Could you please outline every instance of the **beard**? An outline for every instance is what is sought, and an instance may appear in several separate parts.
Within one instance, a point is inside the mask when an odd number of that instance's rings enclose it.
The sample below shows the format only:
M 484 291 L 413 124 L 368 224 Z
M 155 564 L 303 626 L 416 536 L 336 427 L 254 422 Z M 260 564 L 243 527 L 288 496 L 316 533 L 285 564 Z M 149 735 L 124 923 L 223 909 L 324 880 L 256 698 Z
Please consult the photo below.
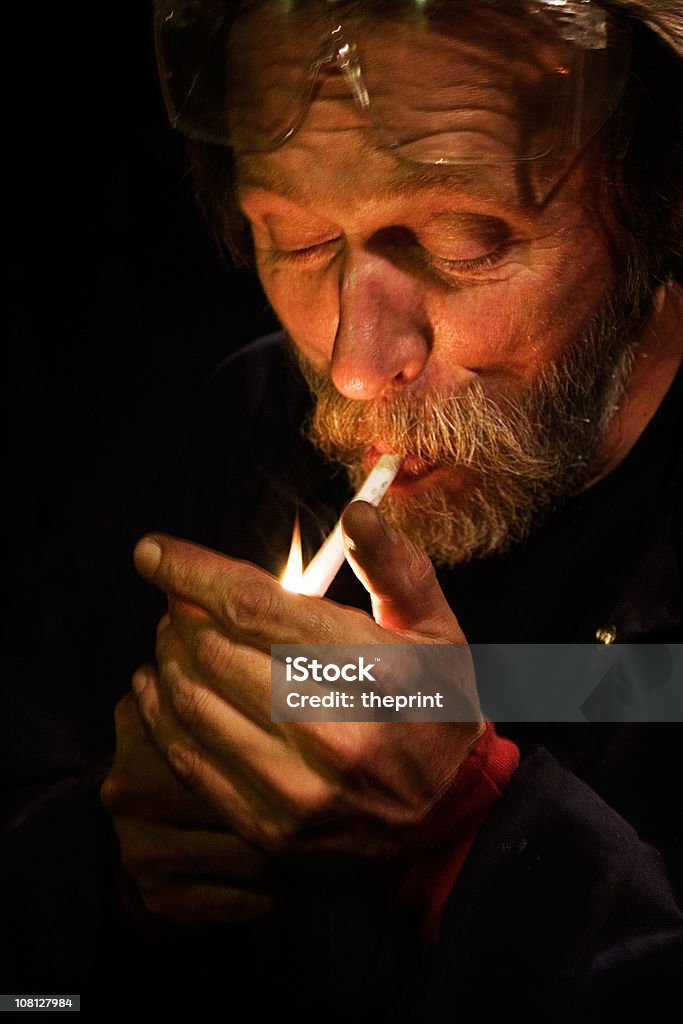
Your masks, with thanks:
M 530 383 L 510 385 L 493 396 L 477 379 L 459 394 L 416 394 L 407 389 L 374 401 L 353 401 L 339 394 L 329 378 L 318 371 L 293 347 L 303 374 L 316 401 L 305 429 L 309 439 L 328 460 L 346 467 L 352 486 L 357 490 L 368 472 L 363 456 L 373 444 L 400 454 L 417 456 L 434 468 L 451 468 L 452 473 L 440 473 L 432 486 L 413 496 L 387 495 L 381 506 L 389 525 L 406 534 L 439 565 L 450 566 L 508 550 L 528 537 L 550 511 L 586 485 L 601 468 L 596 456 L 620 403 L 633 366 L 633 341 L 641 329 L 654 290 L 636 269 L 621 276 L 622 283 L 604 303 L 581 334 L 554 364 L 542 370 Z

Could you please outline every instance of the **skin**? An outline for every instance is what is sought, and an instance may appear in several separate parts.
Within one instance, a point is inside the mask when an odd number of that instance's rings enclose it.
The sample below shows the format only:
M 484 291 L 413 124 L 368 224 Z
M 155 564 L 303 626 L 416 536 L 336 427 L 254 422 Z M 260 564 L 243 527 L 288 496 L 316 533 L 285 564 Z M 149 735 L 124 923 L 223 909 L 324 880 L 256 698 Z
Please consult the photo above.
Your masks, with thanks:
M 583 330 L 615 284 L 614 246 L 619 244 L 617 229 L 598 195 L 599 146 L 590 147 L 565 178 L 551 203 L 540 210 L 517 206 L 509 167 L 497 168 L 499 187 L 494 195 L 481 195 L 449 179 L 440 168 L 419 168 L 395 160 L 385 149 L 369 148 L 369 133 L 337 94 L 341 85 L 332 82 L 325 97 L 312 106 L 303 129 L 282 150 L 242 160 L 241 205 L 252 226 L 258 272 L 272 306 L 299 349 L 317 369 L 329 374 L 338 392 L 353 400 L 374 401 L 406 387 L 413 393 L 458 392 L 476 377 L 493 397 L 512 392 L 556 359 Z M 619 415 L 596 458 L 593 482 L 621 462 L 662 400 L 681 360 L 681 289 L 663 287 L 637 346 L 636 368 Z M 457 469 L 453 471 L 453 493 L 464 484 Z
M 288 593 L 264 571 L 174 538 L 156 535 L 139 542 L 134 557 L 139 572 L 169 594 L 169 612 L 159 624 L 157 647 L 158 671 L 145 667 L 135 676 L 136 707 L 129 696 L 117 708 L 117 748 L 113 768 L 102 788 L 102 800 L 113 815 L 124 867 L 137 884 L 145 908 L 160 918 L 184 924 L 228 922 L 266 913 L 270 906 L 269 869 L 278 857 L 333 853 L 370 861 L 396 852 L 450 784 L 482 729 L 482 723 L 274 723 L 270 721 L 270 644 L 283 642 L 464 643 L 464 636 L 439 587 L 430 560 L 409 541 L 386 528 L 376 508 L 356 501 L 343 514 L 348 559 L 372 595 L 373 617 L 328 601 Z M 476 718 L 477 694 L 471 693 Z
M 269 912 L 273 892 L 272 871 L 279 858 L 334 852 L 371 861 L 398 850 L 455 777 L 482 724 L 412 724 L 406 729 L 380 723 L 320 725 L 270 722 L 270 644 L 281 642 L 466 642 L 428 559 L 405 538 L 386 529 L 378 511 L 357 502 L 344 513 L 349 560 L 372 597 L 373 617 L 323 600 L 290 594 L 262 570 L 168 536 L 144 538 L 135 550 L 137 571 L 169 595 L 169 611 L 158 627 L 157 667 L 142 668 L 117 712 L 117 751 L 101 797 L 113 816 L 125 869 L 135 883 L 145 908 L 159 918 L 187 923 L 228 922 Z M 471 177 L 405 165 L 377 146 L 338 78 L 324 81 L 299 131 L 283 148 L 239 161 L 240 202 L 253 230 L 259 277 L 273 307 L 301 352 L 349 398 L 370 402 L 401 388 L 424 394 L 464 388 L 477 377 L 494 398 L 525 384 L 577 337 L 614 285 L 616 230 L 597 196 L 598 145 L 588 149 L 567 175 L 552 201 L 540 210 L 520 205 L 511 168 L 497 170 L 495 190 Z M 623 460 L 658 406 L 681 360 L 680 293 L 664 287 L 638 342 L 636 365 L 623 406 L 596 461 L 595 480 Z M 464 483 L 451 469 L 454 493 Z

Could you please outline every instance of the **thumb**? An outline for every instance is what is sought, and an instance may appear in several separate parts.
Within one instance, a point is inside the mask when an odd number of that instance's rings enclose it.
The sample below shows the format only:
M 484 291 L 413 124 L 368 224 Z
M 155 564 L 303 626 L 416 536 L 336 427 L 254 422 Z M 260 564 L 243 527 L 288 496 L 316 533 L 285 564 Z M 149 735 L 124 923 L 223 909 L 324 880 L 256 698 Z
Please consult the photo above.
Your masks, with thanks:
M 395 533 L 387 524 L 379 510 L 365 501 L 353 501 L 346 507 L 341 520 L 346 556 L 354 572 L 371 596 L 374 617 L 378 624 L 391 630 L 410 631 L 429 638 L 451 643 L 466 643 L 465 637 L 439 585 L 433 565 L 427 555 L 404 535 Z

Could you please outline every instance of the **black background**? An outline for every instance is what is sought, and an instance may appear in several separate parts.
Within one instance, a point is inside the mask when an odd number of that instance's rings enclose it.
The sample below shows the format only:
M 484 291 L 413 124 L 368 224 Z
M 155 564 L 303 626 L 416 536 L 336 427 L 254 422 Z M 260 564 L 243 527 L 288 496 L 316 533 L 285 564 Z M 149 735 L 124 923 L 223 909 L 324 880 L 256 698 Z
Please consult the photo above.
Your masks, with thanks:
M 154 475 L 166 443 L 202 378 L 228 353 L 276 324 L 253 274 L 231 267 L 219 252 L 196 207 L 185 165 L 184 140 L 168 126 L 157 82 L 153 43 L 151 2 L 70 3 L 25 5 L 4 15 L 5 83 L 5 161 L 9 175 L 5 193 L 7 328 L 5 500 L 9 607 L 3 621 L 9 626 L 7 644 L 21 650 L 40 641 L 88 569 L 93 551 L 118 523 L 128 505 Z

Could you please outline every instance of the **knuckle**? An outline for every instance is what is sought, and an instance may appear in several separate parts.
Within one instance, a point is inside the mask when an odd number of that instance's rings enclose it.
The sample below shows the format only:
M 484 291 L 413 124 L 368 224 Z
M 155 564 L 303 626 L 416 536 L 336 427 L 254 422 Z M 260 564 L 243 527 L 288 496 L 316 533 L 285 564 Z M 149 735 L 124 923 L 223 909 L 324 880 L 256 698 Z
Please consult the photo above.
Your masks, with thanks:
M 253 809 L 239 816 L 236 826 L 242 839 L 250 847 L 259 850 L 259 856 L 265 857 L 268 862 L 270 857 L 286 850 L 289 839 L 297 831 L 297 823 L 289 817 L 281 804 L 277 813 L 264 814 L 259 813 Z
M 367 777 L 368 773 L 373 773 L 386 754 L 385 743 L 385 735 L 383 729 L 383 723 L 358 723 L 354 730 L 353 745 L 349 744 L 345 774 L 348 778 Z
M 214 675 L 220 674 L 226 670 L 232 658 L 234 646 L 227 638 L 213 629 L 207 627 L 199 630 L 195 638 L 194 651 L 195 662 L 201 668 Z
M 110 774 L 105 779 L 100 788 L 99 796 L 101 802 L 106 809 L 111 812 L 115 811 L 118 805 L 121 788 L 114 774 Z
M 341 724 L 323 723 L 312 726 L 310 735 L 318 756 L 333 772 L 342 778 L 351 778 L 364 771 L 381 753 L 381 741 L 377 724 L 372 722 L 342 723 Z
M 140 894 L 146 910 L 152 915 L 161 919 L 172 920 L 174 916 L 173 907 L 173 901 L 169 899 L 169 894 L 167 888 L 152 885 L 142 888 Z
M 436 574 L 434 566 L 431 560 L 416 546 L 411 544 L 409 551 L 408 567 L 407 571 L 416 588 L 421 590 L 425 590 L 432 586 L 436 580 Z
M 195 728 L 204 718 L 209 695 L 205 689 L 180 674 L 174 676 L 168 687 L 167 696 L 171 709 L 181 725 L 191 730 Z
M 276 856 L 286 852 L 297 830 L 295 823 L 264 821 L 255 829 L 254 840 L 269 856 Z
M 160 715 L 159 695 L 157 686 L 149 683 L 137 698 L 137 706 L 141 721 L 143 722 L 147 729 L 153 733 L 156 731 Z
M 295 846 L 305 830 L 331 817 L 338 808 L 337 791 L 321 777 L 286 788 L 281 788 L 279 795 L 279 810 L 277 815 L 254 823 L 258 833 L 254 838 L 257 845 L 271 855 L 285 852 Z
M 279 601 L 274 587 L 263 581 L 251 580 L 234 588 L 230 595 L 231 616 L 237 626 L 242 629 L 249 632 L 258 632 L 271 622 L 277 616 Z
M 399 694 L 412 694 L 419 688 L 419 679 L 424 678 L 424 667 L 420 665 L 419 657 L 415 653 L 416 649 L 406 643 L 388 652 L 383 663 L 382 682 L 380 688 L 381 692 L 394 695 Z M 368 729 L 368 734 L 364 739 L 367 744 L 371 746 L 373 738 Z
M 326 816 L 335 808 L 337 802 L 334 788 L 327 782 L 321 778 L 315 778 L 297 788 L 296 793 L 291 795 L 289 810 L 290 810 L 290 821 L 295 824 L 297 831 L 306 826 L 314 823 Z
M 114 721 L 116 732 L 119 733 L 126 731 L 134 720 L 135 710 L 135 701 L 131 694 L 126 694 L 116 705 L 114 711 Z
M 343 776 L 354 775 L 366 761 L 368 749 L 371 745 L 370 734 L 374 729 L 373 723 L 359 723 L 347 729 L 340 729 L 328 742 L 329 757 L 336 771 Z
M 167 756 L 170 766 L 181 780 L 192 787 L 198 784 L 202 779 L 201 759 L 197 751 L 187 742 L 181 740 L 177 740 L 170 743 L 167 749 Z
M 156 635 L 157 646 L 163 645 L 163 643 L 172 624 L 170 615 L 167 611 L 162 617 L 157 624 Z

